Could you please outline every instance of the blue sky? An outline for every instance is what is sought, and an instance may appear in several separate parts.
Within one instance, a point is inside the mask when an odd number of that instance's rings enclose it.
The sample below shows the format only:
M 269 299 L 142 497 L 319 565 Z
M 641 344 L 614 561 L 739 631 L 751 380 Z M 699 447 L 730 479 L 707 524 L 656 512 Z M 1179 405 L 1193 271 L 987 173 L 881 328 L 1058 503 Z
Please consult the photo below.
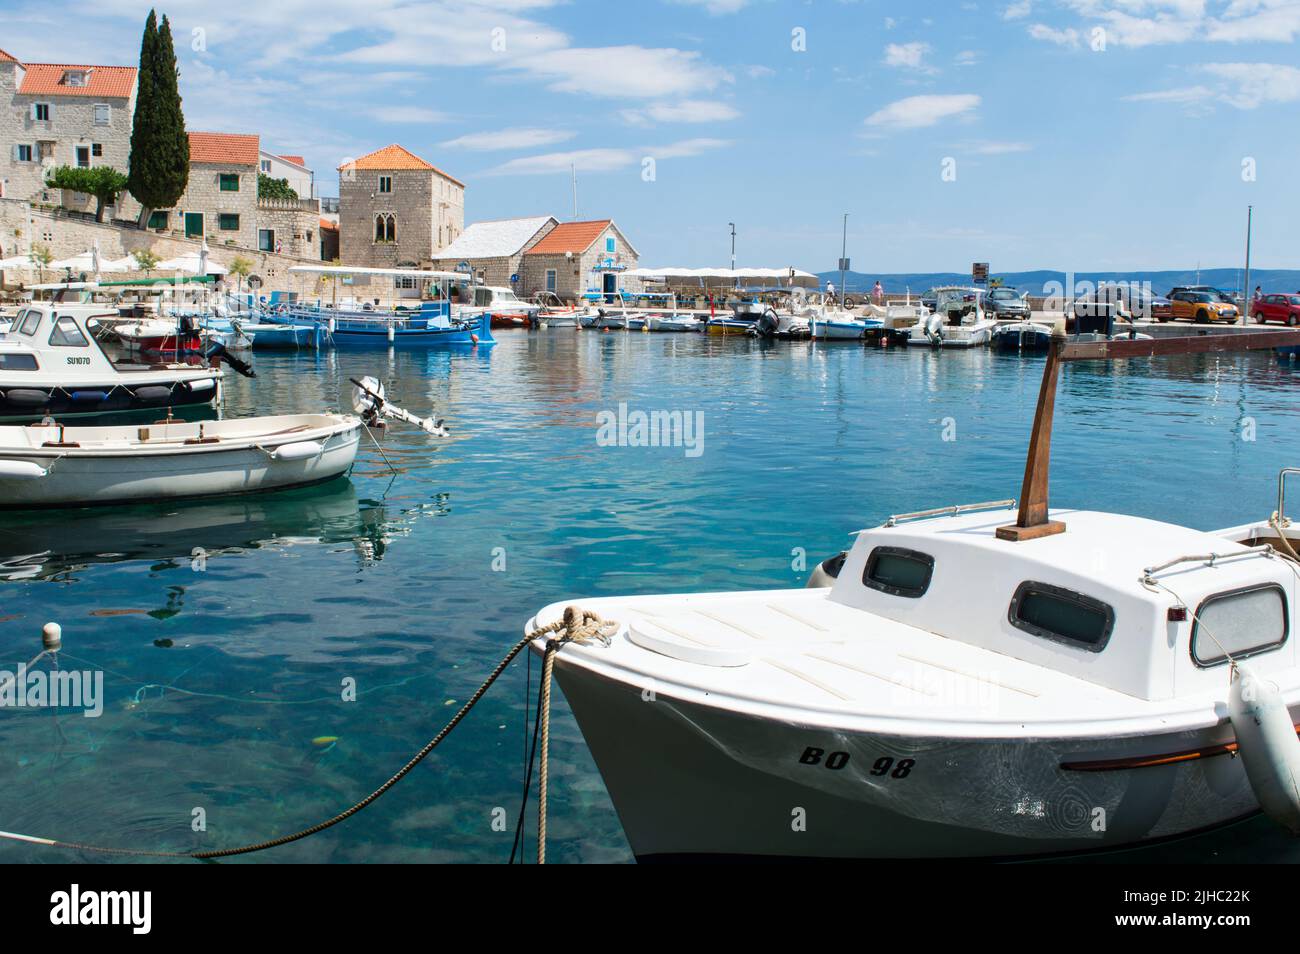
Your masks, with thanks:
M 1300 194 L 1297 184 L 1300 0 L 911 0 L 646 0 L 642 2 L 397 0 L 180 0 L 157 7 L 174 22 L 188 126 L 193 129 L 260 133 L 265 149 L 306 155 L 327 195 L 336 191 L 336 166 L 344 160 L 397 141 L 467 183 L 467 221 L 546 213 L 572 217 L 569 163 L 577 163 L 580 218 L 614 217 L 650 265 L 725 265 L 734 220 L 741 264 L 832 269 L 839 254 L 841 213 L 849 212 L 849 250 L 855 269 L 868 272 L 965 270 L 973 260 L 989 261 L 995 270 L 1173 268 L 1241 264 L 1247 204 L 1255 204 L 1255 267 L 1293 267 Z M 28 61 L 135 64 L 147 3 L 0 0 L 0 46 Z

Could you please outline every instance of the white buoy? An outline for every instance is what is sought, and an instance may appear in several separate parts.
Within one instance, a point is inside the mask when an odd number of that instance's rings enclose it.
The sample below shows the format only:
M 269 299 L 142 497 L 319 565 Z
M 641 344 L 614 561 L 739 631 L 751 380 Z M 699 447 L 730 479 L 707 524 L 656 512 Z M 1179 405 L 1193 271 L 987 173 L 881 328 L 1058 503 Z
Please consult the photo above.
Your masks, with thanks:
M 56 652 L 61 649 L 61 634 L 62 632 L 60 624 L 53 622 L 49 622 L 42 628 L 42 639 L 43 649 L 47 651 Z
M 1238 748 L 1248 779 L 1262 809 L 1267 816 L 1293 834 L 1300 834 L 1300 742 L 1293 721 L 1276 685 L 1255 675 L 1244 667 L 1237 665 L 1229 696 L 1229 716 L 1237 738 Z

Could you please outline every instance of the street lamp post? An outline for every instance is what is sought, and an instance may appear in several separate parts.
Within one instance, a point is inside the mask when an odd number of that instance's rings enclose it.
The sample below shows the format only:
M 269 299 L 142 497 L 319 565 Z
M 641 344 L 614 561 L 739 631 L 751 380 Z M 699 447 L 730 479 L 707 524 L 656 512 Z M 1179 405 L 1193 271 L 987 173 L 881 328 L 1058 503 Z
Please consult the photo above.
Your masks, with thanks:
M 1246 243 L 1246 250 L 1242 320 L 1243 327 L 1248 323 L 1249 311 L 1253 304 L 1252 294 L 1250 284 L 1251 230 L 1252 232 L 1253 206 L 1248 206 L 1248 221 Z
M 731 270 L 735 273 L 736 263 L 736 254 L 735 250 L 736 234 L 736 227 L 734 222 L 730 222 L 731 248 Z M 738 287 L 738 278 L 733 273 L 733 287 Z

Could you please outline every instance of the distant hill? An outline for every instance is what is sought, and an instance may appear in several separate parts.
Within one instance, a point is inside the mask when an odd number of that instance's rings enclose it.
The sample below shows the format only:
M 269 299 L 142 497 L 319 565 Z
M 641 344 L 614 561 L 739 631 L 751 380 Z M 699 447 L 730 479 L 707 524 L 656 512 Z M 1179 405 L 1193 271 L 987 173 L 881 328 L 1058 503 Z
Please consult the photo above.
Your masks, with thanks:
M 1228 291 L 1239 291 L 1243 270 L 1235 268 L 1203 268 L 1198 270 L 1164 271 L 1095 272 L 1075 273 L 1074 282 L 1091 282 L 1094 286 L 1100 282 L 1149 283 L 1154 292 L 1161 295 L 1174 286 L 1200 284 L 1213 286 Z M 909 289 L 915 294 L 937 286 L 971 284 L 969 273 L 912 273 L 878 274 L 847 272 L 845 283 L 851 293 L 869 291 L 878 279 L 888 293 L 903 293 Z M 1051 270 L 1035 270 L 1026 272 L 991 273 L 991 278 L 1000 278 L 1003 284 L 1033 294 L 1042 293 L 1046 283 L 1053 282 L 1063 286 L 1066 279 L 1065 273 Z M 1300 291 L 1300 269 L 1264 269 L 1251 271 L 1250 282 L 1252 286 L 1259 285 L 1265 293 Z M 838 286 L 841 278 L 838 271 L 818 272 L 823 287 L 828 280 Z

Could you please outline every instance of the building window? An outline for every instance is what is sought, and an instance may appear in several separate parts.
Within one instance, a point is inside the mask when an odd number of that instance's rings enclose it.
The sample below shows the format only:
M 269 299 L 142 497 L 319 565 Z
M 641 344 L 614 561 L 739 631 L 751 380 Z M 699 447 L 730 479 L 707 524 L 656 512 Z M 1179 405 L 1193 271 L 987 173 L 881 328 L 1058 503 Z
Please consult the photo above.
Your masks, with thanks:
M 273 229 L 259 229 L 258 234 L 258 249 L 264 252 L 275 252 L 275 234 Z
M 156 211 L 151 214 L 148 224 L 148 229 L 161 230 L 165 230 L 168 226 L 168 221 L 169 211 Z
M 93 106 L 93 121 L 96 126 L 106 126 L 110 125 L 111 119 L 111 111 L 109 105 L 105 104 L 97 104 Z
M 396 231 L 395 216 L 391 213 L 378 213 L 375 217 L 375 223 L 374 242 L 379 243 L 391 243 L 396 242 Z
M 612 254 L 616 253 L 616 240 L 612 235 L 606 238 L 605 248 L 607 253 Z
M 63 84 L 71 87 L 84 87 L 86 84 L 86 73 L 83 71 L 65 71 L 63 79 Z
M 47 103 L 34 103 L 32 106 L 32 120 L 39 122 L 49 122 L 51 118 L 51 105 Z
M 393 190 L 392 185 L 392 176 L 379 176 L 378 183 L 378 192 L 381 194 L 391 194 Z
M 79 168 L 89 168 L 91 164 L 91 152 L 89 147 L 83 146 L 78 146 L 75 151 L 76 157 L 76 163 Z
M 31 144 L 16 144 L 13 148 L 13 154 L 15 161 L 24 162 L 29 162 L 33 161 L 34 150 Z
M 269 174 L 271 171 L 271 160 L 261 160 L 260 164 L 260 168 L 263 173 Z
M 239 191 L 240 187 L 238 174 L 230 173 L 221 173 L 219 176 L 219 185 L 220 191 L 227 192 L 232 192 Z
M 218 216 L 219 229 L 225 231 L 238 231 L 240 227 L 240 218 L 239 214 L 229 213 L 220 213 Z
M 93 143 L 91 149 L 93 157 L 102 158 L 103 154 L 103 145 L 99 143 Z
M 547 269 L 545 273 L 545 284 L 547 292 L 555 292 L 557 289 L 557 270 L 553 269 Z

